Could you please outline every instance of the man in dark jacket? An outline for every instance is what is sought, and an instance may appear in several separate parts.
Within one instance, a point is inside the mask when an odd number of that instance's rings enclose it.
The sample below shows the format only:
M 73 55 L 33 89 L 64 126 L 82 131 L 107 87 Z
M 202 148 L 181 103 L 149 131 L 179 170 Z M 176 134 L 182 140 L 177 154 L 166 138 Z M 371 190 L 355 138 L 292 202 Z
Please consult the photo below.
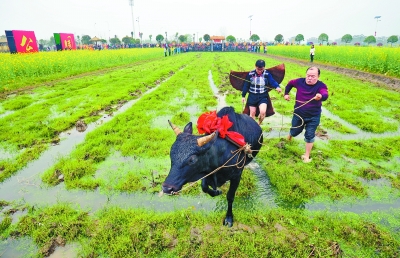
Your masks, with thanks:
M 257 60 L 255 66 L 255 70 L 250 71 L 245 80 L 242 91 L 242 102 L 245 103 L 246 98 L 246 94 L 249 93 L 248 99 L 247 101 L 249 106 L 250 112 L 250 116 L 254 119 L 256 114 L 257 106 L 259 107 L 259 124 L 260 126 L 265 117 L 267 108 L 267 103 L 269 96 L 268 92 L 268 88 L 275 88 L 278 92 L 282 92 L 282 90 L 277 82 L 273 78 L 269 72 L 265 68 L 265 60 Z

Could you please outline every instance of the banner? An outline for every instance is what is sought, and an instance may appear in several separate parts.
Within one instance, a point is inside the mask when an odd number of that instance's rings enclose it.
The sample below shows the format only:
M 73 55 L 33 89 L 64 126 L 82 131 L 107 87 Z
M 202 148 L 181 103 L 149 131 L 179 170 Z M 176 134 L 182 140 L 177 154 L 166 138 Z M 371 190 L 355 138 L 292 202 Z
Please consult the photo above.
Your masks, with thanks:
M 38 47 L 34 31 L 25 31 L 14 30 L 10 31 L 5 31 L 6 33 L 8 45 L 11 53 L 28 53 L 39 52 Z
M 54 37 L 56 45 L 58 51 L 63 50 L 76 50 L 76 45 L 74 37 L 74 34 L 68 33 L 54 33 Z
M 62 43 L 62 47 L 65 51 L 66 49 L 70 50 L 76 50 L 76 43 L 74 38 L 74 34 L 66 33 L 60 33 L 61 43 Z
M 74 34 L 68 33 L 54 33 L 54 41 L 56 42 L 56 46 L 58 51 L 63 50 L 72 50 L 72 49 L 76 50 L 76 45 L 75 41 Z

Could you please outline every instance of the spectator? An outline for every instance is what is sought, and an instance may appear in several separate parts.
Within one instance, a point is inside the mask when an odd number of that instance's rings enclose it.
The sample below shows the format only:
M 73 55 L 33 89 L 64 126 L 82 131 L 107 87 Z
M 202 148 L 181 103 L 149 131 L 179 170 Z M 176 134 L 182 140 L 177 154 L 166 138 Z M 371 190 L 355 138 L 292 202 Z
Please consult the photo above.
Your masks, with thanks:
M 311 45 L 310 54 L 310 62 L 313 62 L 315 53 L 315 50 L 314 45 Z

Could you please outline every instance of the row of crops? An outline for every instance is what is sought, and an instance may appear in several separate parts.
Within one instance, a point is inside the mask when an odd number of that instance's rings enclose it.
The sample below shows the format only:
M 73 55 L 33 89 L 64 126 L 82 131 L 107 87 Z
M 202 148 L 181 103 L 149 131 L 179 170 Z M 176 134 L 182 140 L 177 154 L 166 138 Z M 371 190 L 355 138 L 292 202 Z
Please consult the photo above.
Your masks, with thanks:
M 0 53 L 0 65 L 2 68 L 0 71 L 0 92 L 9 91 L 21 87 L 38 83 L 106 68 L 129 64 L 135 62 L 159 57 L 163 55 L 163 49 L 127 49 L 115 51 L 74 51 L 52 52 L 45 52 L 38 54 L 21 54 L 13 55 Z M 346 67 L 400 78 L 400 48 L 376 48 L 345 46 L 316 46 L 316 61 L 338 66 Z M 269 46 L 268 53 L 275 55 L 279 55 L 306 60 L 309 60 L 309 46 Z
M 257 179 L 249 169 L 245 170 L 235 203 L 247 204 L 234 206 L 235 225 L 232 229 L 220 227 L 225 207 L 224 195 L 216 198 L 223 203 L 217 210 L 196 211 L 191 204 L 186 208 L 167 212 L 122 207 L 114 203 L 103 204 L 98 211 L 86 210 L 73 203 L 62 203 L 42 206 L 33 201 L 23 204 L 14 199 L 0 199 L 0 207 L 12 206 L 16 210 L 26 209 L 30 211 L 17 222 L 3 212 L 0 221 L 0 238 L 28 236 L 37 248 L 33 252 L 45 257 L 56 243 L 74 243 L 82 256 L 127 257 L 269 257 L 346 255 L 351 257 L 398 256 L 400 243 L 399 207 L 362 214 L 327 210 L 314 211 L 303 208 L 314 203 L 327 206 L 332 202 L 353 205 L 369 201 L 386 202 L 400 197 L 399 152 L 400 137 L 397 133 L 400 96 L 389 91 L 323 70 L 321 79 L 328 84 L 331 97 L 325 104 L 326 110 L 374 135 L 374 139 L 358 139 L 356 133 L 337 120 L 323 116 L 322 127 L 329 132 L 337 131 L 344 135 L 354 135 L 355 140 L 332 139 L 327 142 L 317 141 L 312 164 L 303 164 L 300 159 L 304 145 L 301 138 L 289 143 L 283 140 L 289 125 L 271 118 L 261 127 L 267 132 L 272 129 L 282 131 L 282 137 L 266 137 L 263 147 L 256 160 L 270 181 L 276 195 L 273 206 L 251 199 L 257 191 Z M 255 60 L 265 56 L 246 53 L 189 53 L 163 58 L 146 52 L 147 57 L 136 57 L 135 61 L 118 68 L 41 84 L 32 77 L 34 88 L 21 83 L 21 91 L 4 97 L 0 103 L 0 154 L 7 153 L 9 158 L 1 158 L 0 164 L 3 186 L 7 185 L 7 178 L 17 177 L 20 169 L 39 156 L 54 143 L 63 144 L 61 133 L 74 126 L 78 120 L 98 124 L 72 152 L 56 159 L 51 167 L 33 176 L 41 178 L 42 188 L 54 189 L 58 187 L 96 192 L 108 195 L 126 193 L 133 201 L 138 193 L 152 195 L 159 191 L 169 169 L 169 150 L 175 136 L 168 124 L 167 119 L 182 128 L 190 121 L 196 124 L 197 117 L 204 112 L 217 109 L 217 101 L 210 87 L 209 74 L 221 92 L 226 94 L 226 102 L 239 112 L 242 108 L 240 93 L 229 87 L 229 70 L 251 70 Z M 275 109 L 283 121 L 290 118 L 294 103 L 284 101 L 280 94 L 272 94 Z M 291 79 L 305 75 L 305 67 L 286 62 L 286 75 L 283 86 Z M 207 200 L 197 186 L 183 193 L 202 201 Z M 132 106 L 121 114 L 113 115 L 125 102 L 136 100 Z M 268 68 L 280 63 L 275 60 L 266 58 Z M 22 195 L 32 190 L 22 187 L 14 190 Z M 104 115 L 113 117 L 108 123 L 100 124 Z M 140 56 L 140 51 L 124 52 Z M 173 201 L 167 198 L 166 203 L 173 207 Z M 0 196 L 9 196 L 2 193 L 0 184 Z M 394 136 L 384 134 L 390 131 Z
M 130 64 L 137 62 L 159 57 L 163 55 L 162 49 L 148 49 L 138 49 L 114 51 L 113 50 L 99 51 L 77 51 L 43 52 L 32 54 L 17 54 L 13 55 L 0 53 L 0 67 L 3 67 L 0 71 L 0 93 L 6 91 L 14 90 L 26 86 L 38 83 L 66 77 L 107 68 Z
M 400 78 L 400 47 L 386 47 L 382 48 L 372 47 L 337 46 L 336 46 L 315 46 L 315 61 L 325 63 L 335 66 L 339 66 L 374 73 Z M 290 57 L 305 60 L 309 60 L 309 46 L 272 46 L 268 48 L 268 53 L 275 55 Z

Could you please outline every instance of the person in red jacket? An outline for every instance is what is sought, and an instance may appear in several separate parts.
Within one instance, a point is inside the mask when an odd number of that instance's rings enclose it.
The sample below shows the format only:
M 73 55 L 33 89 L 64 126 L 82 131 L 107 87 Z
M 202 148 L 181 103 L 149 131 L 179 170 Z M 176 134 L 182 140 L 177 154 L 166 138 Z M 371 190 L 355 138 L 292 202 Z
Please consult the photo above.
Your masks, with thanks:
M 309 67 L 306 72 L 306 78 L 300 78 L 289 81 L 285 89 L 285 93 L 284 97 L 288 102 L 290 99 L 289 93 L 292 88 L 296 88 L 296 100 L 294 108 L 294 114 L 292 120 L 292 126 L 287 140 L 290 140 L 300 134 L 305 128 L 305 136 L 304 134 L 306 144 L 305 149 L 305 154 L 301 156 L 305 163 L 311 162 L 310 154 L 314 144 L 316 130 L 320 122 L 322 102 L 328 99 L 328 88 L 323 82 L 319 81 L 320 69 L 316 67 Z

